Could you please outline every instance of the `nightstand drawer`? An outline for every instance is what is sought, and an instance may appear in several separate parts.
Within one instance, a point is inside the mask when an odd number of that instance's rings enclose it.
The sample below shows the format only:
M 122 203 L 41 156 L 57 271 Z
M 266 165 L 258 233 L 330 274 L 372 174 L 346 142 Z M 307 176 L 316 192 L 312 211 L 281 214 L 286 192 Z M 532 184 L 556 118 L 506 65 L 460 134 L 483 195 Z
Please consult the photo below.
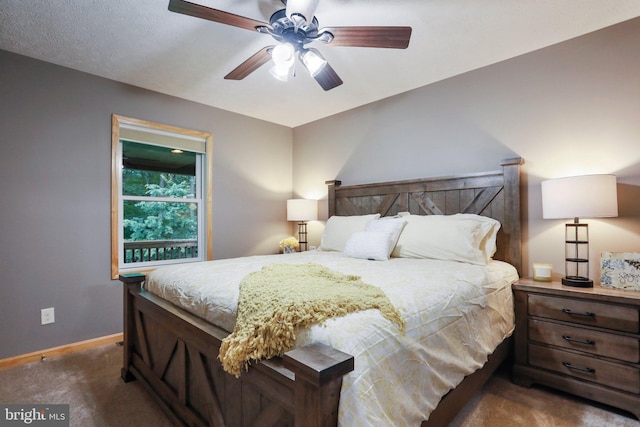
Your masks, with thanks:
M 530 319 L 528 323 L 529 340 L 537 342 L 552 345 L 569 349 L 587 352 L 592 354 L 634 363 L 640 362 L 640 342 L 637 338 L 625 336 L 578 327 Z
M 528 352 L 530 365 L 578 378 L 590 381 L 636 394 L 640 394 L 640 369 L 602 360 L 583 355 L 536 345 L 530 343 Z
M 547 296 L 534 294 L 530 294 L 528 298 L 528 311 L 529 315 L 600 327 L 620 331 L 635 333 L 640 332 L 640 311 L 634 308 L 582 300 Z

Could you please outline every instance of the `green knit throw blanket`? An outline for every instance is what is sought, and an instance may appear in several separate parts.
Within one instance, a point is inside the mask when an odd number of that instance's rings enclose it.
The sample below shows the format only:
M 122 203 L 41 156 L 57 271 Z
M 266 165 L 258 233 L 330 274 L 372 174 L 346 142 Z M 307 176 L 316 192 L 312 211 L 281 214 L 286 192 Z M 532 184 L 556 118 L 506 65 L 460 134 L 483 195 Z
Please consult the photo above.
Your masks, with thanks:
M 294 347 L 296 339 L 296 331 L 321 322 L 331 317 L 339 317 L 358 310 L 378 309 L 385 318 L 398 325 L 401 331 L 404 331 L 405 323 L 399 312 L 390 302 L 382 290 L 377 287 L 363 283 L 358 276 L 346 275 L 313 263 L 305 264 L 272 264 L 245 277 L 240 284 L 237 319 L 234 331 L 222 341 L 219 357 L 226 372 L 239 377 L 242 371 L 247 370 L 251 361 L 281 355 Z

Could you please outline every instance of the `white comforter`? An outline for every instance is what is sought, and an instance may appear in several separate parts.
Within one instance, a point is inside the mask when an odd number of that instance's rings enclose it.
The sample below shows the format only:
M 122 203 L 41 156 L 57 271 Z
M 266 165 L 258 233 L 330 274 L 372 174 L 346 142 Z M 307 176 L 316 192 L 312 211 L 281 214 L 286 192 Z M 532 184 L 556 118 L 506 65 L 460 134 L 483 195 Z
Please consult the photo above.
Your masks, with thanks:
M 348 258 L 337 252 L 313 251 L 283 255 L 259 256 L 164 267 L 154 271 L 147 278 L 146 289 L 229 331 L 233 330 L 239 291 L 238 286 L 244 276 L 271 263 L 298 263 L 315 262 L 337 271 L 361 276 L 364 282 L 382 288 L 406 320 L 406 331 L 404 335 L 376 310 L 369 310 L 330 320 L 299 333 L 297 339 L 298 345 L 321 342 L 355 356 L 355 370 L 344 377 L 339 408 L 339 425 L 343 427 L 419 426 L 437 405 L 443 395 L 460 383 L 465 376 L 482 367 L 497 345 L 513 332 L 514 318 L 511 283 L 517 279 L 516 269 L 504 262 L 492 261 L 486 266 L 435 260 L 396 258 L 386 261 L 371 261 Z

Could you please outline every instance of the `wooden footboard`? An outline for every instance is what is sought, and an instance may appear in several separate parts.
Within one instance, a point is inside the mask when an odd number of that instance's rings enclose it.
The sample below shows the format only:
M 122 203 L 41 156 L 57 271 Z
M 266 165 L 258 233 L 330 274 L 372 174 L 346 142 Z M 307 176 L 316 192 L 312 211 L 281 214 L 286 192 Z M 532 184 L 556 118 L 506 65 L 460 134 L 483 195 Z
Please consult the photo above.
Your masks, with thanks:
M 145 387 L 177 425 L 228 427 L 336 427 L 342 376 L 354 369 L 354 361 L 352 356 L 320 344 L 292 350 L 283 356 L 255 364 L 238 379 L 224 372 L 217 357 L 222 340 L 228 333 L 141 289 L 144 275 L 121 275 L 120 279 L 124 284 L 124 357 L 121 375 L 126 382 L 136 379 Z

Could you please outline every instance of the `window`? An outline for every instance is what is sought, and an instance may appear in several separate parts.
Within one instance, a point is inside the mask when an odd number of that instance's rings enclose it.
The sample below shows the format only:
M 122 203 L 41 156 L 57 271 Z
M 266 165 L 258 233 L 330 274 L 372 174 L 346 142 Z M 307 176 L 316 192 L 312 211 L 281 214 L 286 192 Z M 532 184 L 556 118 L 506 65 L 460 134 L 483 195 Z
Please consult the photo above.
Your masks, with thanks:
M 149 270 L 159 265 L 199 261 L 212 258 L 211 241 L 211 153 L 212 139 L 211 134 L 113 115 L 112 128 L 112 239 L 111 272 L 114 279 L 121 273 Z

